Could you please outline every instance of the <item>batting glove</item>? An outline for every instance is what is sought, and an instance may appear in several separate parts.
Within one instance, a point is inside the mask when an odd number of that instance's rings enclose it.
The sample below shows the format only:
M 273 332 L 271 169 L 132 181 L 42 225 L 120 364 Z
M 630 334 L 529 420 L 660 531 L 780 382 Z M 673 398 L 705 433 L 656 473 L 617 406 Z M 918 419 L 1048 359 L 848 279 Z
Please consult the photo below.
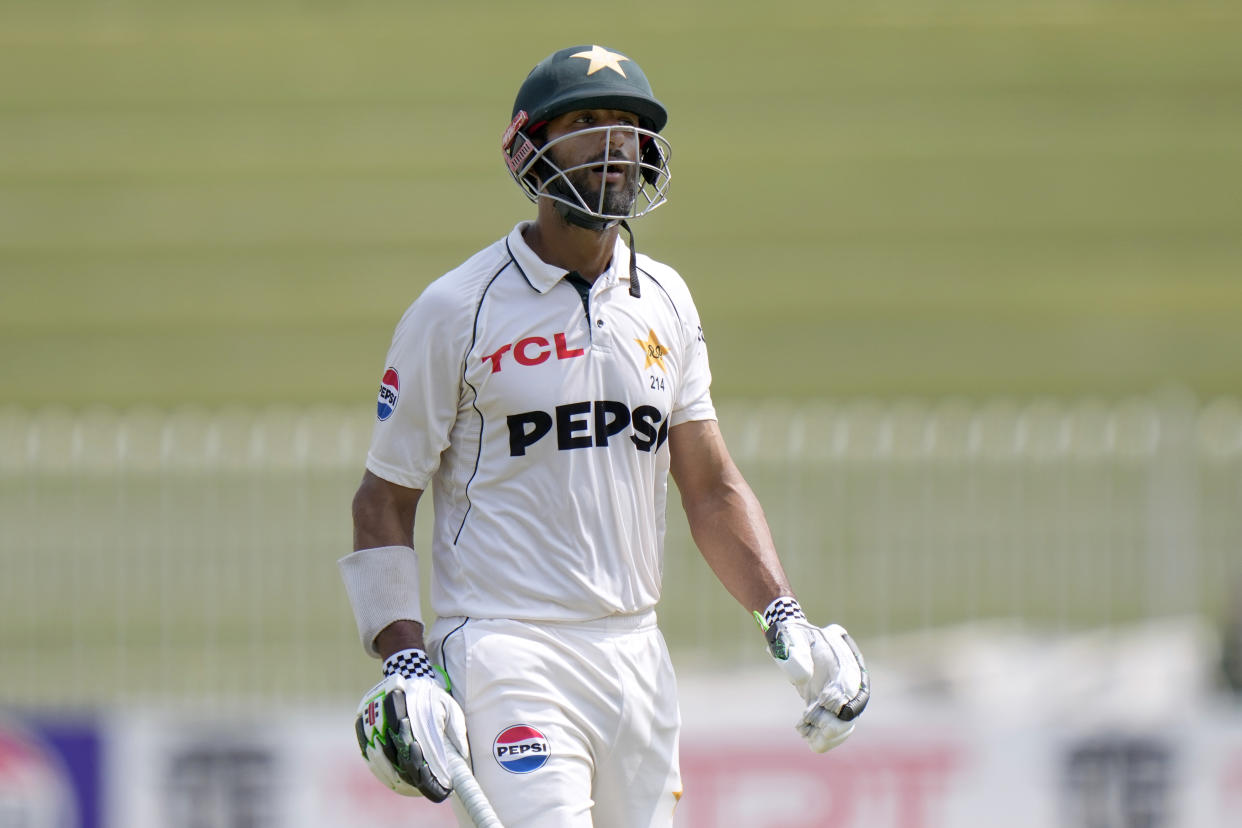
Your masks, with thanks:
M 836 624 L 821 628 L 810 625 L 796 599 L 784 597 L 772 601 L 762 617 L 755 613 L 767 640 L 769 653 L 808 705 L 795 728 L 815 752 L 823 753 L 842 743 L 854 730 L 854 720 L 865 710 L 870 693 L 868 672 L 860 652 L 843 627 Z
M 451 776 L 447 768 L 447 751 L 454 749 L 469 761 L 469 753 L 464 715 L 458 703 L 448 694 L 449 684 L 446 674 L 431 665 L 422 649 L 407 649 L 390 656 L 384 663 L 385 678 L 365 694 L 358 708 L 355 724 L 357 738 L 363 757 L 373 774 L 390 789 L 407 796 L 423 796 L 434 802 L 442 802 L 452 791 Z

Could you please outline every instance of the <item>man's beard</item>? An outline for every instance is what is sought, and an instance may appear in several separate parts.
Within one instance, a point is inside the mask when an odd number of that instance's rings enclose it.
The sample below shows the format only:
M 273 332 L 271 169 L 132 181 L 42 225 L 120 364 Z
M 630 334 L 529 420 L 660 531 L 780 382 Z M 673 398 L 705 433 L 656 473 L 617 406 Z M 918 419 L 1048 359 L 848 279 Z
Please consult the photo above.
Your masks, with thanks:
M 590 177 L 601 169 L 597 166 L 587 166 L 553 178 L 546 187 L 549 192 L 561 197 L 576 205 L 580 198 L 589 210 L 610 216 L 627 216 L 631 214 L 638 192 L 638 165 L 627 162 L 617 164 L 624 173 L 624 179 L 619 185 L 609 186 L 601 181 L 600 188 L 591 187 Z

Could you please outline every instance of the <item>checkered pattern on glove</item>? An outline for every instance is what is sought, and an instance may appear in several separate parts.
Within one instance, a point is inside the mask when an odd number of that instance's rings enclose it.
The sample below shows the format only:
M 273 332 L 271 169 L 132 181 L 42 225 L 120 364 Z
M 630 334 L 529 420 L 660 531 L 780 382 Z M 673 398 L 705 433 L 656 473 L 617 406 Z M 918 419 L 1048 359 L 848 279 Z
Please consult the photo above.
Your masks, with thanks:
M 436 678 L 436 672 L 423 650 L 414 648 L 399 651 L 386 658 L 383 667 L 384 676 L 400 675 L 405 678 Z
M 768 606 L 763 615 L 764 625 L 770 627 L 780 622 L 794 620 L 807 620 L 805 615 L 797 600 L 792 597 L 783 596 L 775 599 Z

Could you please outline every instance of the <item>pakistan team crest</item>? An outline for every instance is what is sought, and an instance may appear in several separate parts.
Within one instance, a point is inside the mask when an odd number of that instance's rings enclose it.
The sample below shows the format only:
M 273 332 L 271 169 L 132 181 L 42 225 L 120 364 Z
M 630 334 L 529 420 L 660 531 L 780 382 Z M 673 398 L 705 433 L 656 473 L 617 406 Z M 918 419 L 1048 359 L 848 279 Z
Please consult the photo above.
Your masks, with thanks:
M 663 358 L 671 352 L 661 344 L 654 330 L 649 329 L 649 335 L 646 340 L 638 339 L 633 339 L 643 351 L 645 358 L 644 370 L 654 365 L 658 366 L 662 372 L 666 372 Z

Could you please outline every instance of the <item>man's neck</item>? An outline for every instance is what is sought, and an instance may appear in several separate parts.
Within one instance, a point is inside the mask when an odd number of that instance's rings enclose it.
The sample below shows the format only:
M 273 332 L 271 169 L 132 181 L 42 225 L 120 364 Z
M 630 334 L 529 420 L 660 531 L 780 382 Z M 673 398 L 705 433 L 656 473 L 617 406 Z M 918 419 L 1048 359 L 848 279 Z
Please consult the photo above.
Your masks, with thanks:
M 546 198 L 540 202 L 538 215 L 535 222 L 526 228 L 523 234 L 524 239 L 533 252 L 546 263 L 578 273 L 591 284 L 607 269 L 612 259 L 618 230 L 616 225 L 598 231 L 580 227 L 569 223 L 556 210 Z

